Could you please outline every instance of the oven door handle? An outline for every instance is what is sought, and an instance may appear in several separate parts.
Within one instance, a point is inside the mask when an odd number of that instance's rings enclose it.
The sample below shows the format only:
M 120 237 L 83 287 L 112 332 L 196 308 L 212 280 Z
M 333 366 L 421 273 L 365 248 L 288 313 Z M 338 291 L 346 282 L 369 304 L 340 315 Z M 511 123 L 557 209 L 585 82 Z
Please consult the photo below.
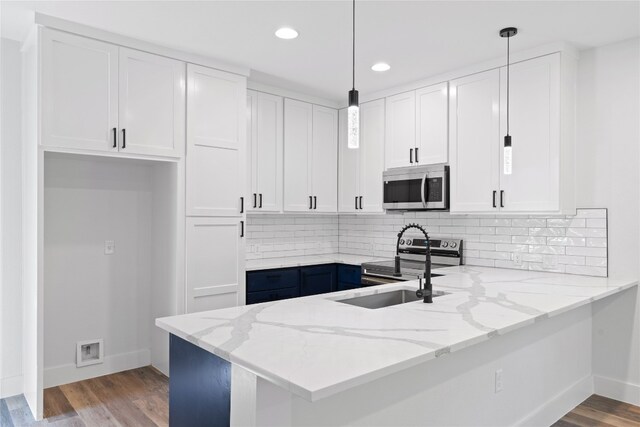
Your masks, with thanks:
M 422 179 L 421 190 L 421 195 L 422 203 L 424 208 L 427 208 L 428 192 L 428 187 L 427 182 L 428 176 L 428 172 L 425 172 L 425 173 Z

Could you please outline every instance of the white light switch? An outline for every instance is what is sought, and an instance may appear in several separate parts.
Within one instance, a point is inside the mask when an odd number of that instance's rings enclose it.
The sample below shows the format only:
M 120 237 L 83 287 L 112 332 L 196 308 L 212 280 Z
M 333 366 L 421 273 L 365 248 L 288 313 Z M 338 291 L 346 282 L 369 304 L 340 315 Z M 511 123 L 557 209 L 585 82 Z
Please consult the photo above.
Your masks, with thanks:
M 104 245 L 104 253 L 105 255 L 109 255 L 114 254 L 115 250 L 115 242 L 112 240 L 105 240 Z
M 513 254 L 512 252 L 512 258 L 514 265 L 521 266 L 522 264 L 522 254 L 518 252 L 514 252 Z
M 495 371 L 495 393 L 500 393 L 503 389 L 503 373 L 502 369 L 499 369 Z

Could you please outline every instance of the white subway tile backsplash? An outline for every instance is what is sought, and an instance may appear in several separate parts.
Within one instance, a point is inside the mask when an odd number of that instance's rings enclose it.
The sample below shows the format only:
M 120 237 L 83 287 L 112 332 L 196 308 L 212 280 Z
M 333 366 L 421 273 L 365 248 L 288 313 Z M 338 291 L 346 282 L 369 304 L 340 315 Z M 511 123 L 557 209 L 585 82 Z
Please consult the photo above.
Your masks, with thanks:
M 503 216 L 497 217 L 465 215 L 452 215 L 446 212 L 412 212 L 361 216 L 357 215 L 271 215 L 249 214 L 247 220 L 247 259 L 271 258 L 285 256 L 326 254 L 337 252 L 390 258 L 394 255 L 397 233 L 401 227 L 409 223 L 420 223 L 432 236 L 462 238 L 465 246 L 464 263 L 470 265 L 561 272 L 602 276 L 607 276 L 607 209 L 578 209 L 576 216 Z M 522 265 L 515 265 L 511 258 L 516 251 L 522 255 Z

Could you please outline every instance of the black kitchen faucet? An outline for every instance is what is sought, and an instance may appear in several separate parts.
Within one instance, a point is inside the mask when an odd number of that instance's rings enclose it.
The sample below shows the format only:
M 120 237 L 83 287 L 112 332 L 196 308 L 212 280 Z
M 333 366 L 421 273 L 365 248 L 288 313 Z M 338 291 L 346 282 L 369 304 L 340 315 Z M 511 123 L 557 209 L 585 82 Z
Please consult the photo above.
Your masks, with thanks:
M 409 224 L 404 226 L 398 234 L 396 248 L 394 276 L 401 276 L 399 249 L 400 241 L 405 232 L 409 229 L 413 228 L 417 229 L 423 233 L 425 237 L 425 250 L 426 248 L 425 258 L 424 279 L 425 281 L 423 290 L 422 284 L 422 280 L 419 281 L 419 288 L 416 292 L 417 298 L 423 298 L 424 303 L 433 303 L 433 293 L 431 279 L 431 265 L 430 242 L 428 234 L 420 224 Z

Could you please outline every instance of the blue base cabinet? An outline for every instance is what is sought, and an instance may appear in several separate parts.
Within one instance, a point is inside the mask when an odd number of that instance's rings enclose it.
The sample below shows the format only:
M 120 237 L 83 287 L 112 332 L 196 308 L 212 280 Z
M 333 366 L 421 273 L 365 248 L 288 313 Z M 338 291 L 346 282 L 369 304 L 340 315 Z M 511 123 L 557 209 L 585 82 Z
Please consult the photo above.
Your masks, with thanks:
M 361 287 L 361 267 L 352 265 L 338 264 L 337 267 L 337 272 L 338 278 L 337 287 L 337 291 L 359 288 Z
M 360 266 L 339 264 L 327 264 L 314 266 L 254 271 L 247 272 L 246 281 L 247 290 L 246 299 L 246 304 L 252 304 L 326 293 L 341 290 L 360 288 Z
M 307 267 L 302 267 L 300 270 L 300 296 L 306 296 L 332 292 L 336 290 L 337 278 L 337 272 L 335 263 L 330 265 L 326 265 Z

